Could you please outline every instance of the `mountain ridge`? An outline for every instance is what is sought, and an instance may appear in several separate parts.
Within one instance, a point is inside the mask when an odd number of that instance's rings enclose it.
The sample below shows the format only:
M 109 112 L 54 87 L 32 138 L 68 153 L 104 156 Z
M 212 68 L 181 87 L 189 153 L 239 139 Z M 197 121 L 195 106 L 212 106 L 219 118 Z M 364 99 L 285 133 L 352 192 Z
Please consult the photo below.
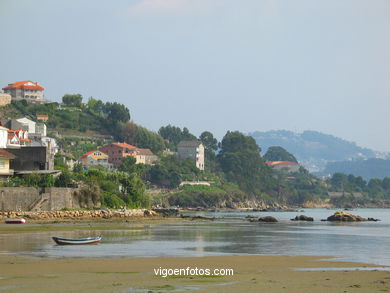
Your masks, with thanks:
M 272 130 L 268 131 L 257 131 L 247 133 L 253 137 L 261 148 L 264 154 L 270 146 L 280 146 L 292 153 L 305 168 L 312 172 L 319 172 L 323 171 L 329 162 L 345 161 L 358 159 L 383 158 L 384 154 L 371 149 L 358 146 L 355 142 L 348 141 L 330 134 L 326 134 L 318 131 L 310 130 L 306 130 L 300 133 L 287 130 Z

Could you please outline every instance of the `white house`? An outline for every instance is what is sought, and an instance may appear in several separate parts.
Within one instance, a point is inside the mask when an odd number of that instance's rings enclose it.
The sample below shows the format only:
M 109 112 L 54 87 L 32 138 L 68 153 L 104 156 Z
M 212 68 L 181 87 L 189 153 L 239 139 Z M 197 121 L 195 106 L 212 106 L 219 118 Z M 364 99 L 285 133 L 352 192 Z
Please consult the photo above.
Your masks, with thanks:
M 8 128 L 1 126 L 0 127 L 0 148 L 7 148 L 8 136 Z
M 201 170 L 204 170 L 204 164 L 205 160 L 204 151 L 205 149 L 203 145 L 200 141 L 195 140 L 193 141 L 181 141 L 178 145 L 178 152 L 179 158 L 184 160 L 188 159 L 194 162 L 195 162 L 197 168 Z
M 11 122 L 11 129 L 19 129 L 26 130 L 30 133 L 36 133 L 36 122 L 33 121 L 24 117 L 25 118 L 12 119 Z

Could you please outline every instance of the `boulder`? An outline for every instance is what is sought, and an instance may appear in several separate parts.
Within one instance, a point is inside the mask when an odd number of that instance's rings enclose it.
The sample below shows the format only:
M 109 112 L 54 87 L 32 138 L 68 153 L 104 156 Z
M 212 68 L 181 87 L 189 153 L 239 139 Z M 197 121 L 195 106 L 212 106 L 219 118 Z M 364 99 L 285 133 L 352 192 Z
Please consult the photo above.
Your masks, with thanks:
M 278 221 L 275 217 L 269 216 L 264 216 L 266 217 L 261 217 L 257 220 L 260 222 L 278 222 Z
M 370 221 L 379 221 L 378 219 L 370 218 L 364 218 L 360 216 L 356 215 L 343 211 L 337 211 L 331 216 L 327 218 L 327 221 L 336 221 L 351 222 Z
M 290 220 L 292 221 L 313 221 L 315 220 L 311 217 L 309 217 L 304 215 L 301 215 L 297 216 L 294 218 Z

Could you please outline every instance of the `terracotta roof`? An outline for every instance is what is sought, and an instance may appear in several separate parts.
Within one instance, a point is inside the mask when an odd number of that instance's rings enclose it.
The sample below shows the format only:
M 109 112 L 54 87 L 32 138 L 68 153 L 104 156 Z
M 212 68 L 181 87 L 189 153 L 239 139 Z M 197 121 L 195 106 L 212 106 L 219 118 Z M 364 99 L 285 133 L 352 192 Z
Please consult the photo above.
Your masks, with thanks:
M 0 149 L 0 157 L 3 158 L 13 159 L 17 157 L 13 154 L 3 149 Z
M 181 141 L 178 145 L 178 147 L 198 147 L 201 143 L 201 141 L 195 140 L 191 141 Z
M 138 149 L 137 147 L 126 143 L 122 143 L 116 142 L 117 143 L 113 143 L 111 144 L 119 147 L 122 148 L 137 149 Z
M 81 157 L 84 158 L 96 152 L 98 152 L 102 153 L 102 154 L 107 156 L 105 153 L 99 150 L 94 150 L 90 151 L 82 155 Z
M 270 166 L 283 165 L 298 165 L 298 163 L 289 161 L 267 161 L 266 164 Z
M 138 149 L 137 152 L 141 155 L 147 155 L 151 156 L 155 155 L 153 153 L 150 149 Z
M 5 87 L 3 87 L 3 90 L 16 89 L 24 89 L 39 90 L 43 91 L 44 89 L 43 87 L 39 86 L 38 82 L 33 82 L 29 80 L 24 80 L 26 81 L 21 81 L 12 83 Z M 34 85 L 28 85 L 28 83 L 32 83 Z

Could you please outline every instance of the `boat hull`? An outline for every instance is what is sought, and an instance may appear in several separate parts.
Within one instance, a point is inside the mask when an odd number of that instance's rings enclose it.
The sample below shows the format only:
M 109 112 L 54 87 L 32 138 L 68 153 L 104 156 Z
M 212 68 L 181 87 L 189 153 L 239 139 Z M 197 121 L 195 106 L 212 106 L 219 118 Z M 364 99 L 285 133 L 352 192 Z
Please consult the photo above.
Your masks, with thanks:
M 27 221 L 25 219 L 21 218 L 6 218 L 5 221 L 6 224 L 23 224 Z
M 77 239 L 72 239 L 56 237 L 52 237 L 53 240 L 59 245 L 80 245 L 91 244 L 95 244 L 101 241 L 102 237 L 100 236 L 96 237 L 93 237 Z

